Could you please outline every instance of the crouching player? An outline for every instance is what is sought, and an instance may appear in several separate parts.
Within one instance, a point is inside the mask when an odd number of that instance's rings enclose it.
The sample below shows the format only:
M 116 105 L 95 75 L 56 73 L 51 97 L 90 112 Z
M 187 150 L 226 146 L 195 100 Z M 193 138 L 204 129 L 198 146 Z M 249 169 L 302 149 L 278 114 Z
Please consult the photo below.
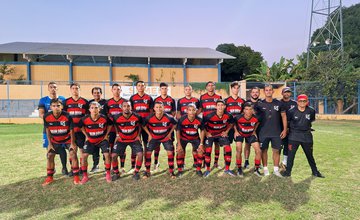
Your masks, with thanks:
M 177 161 L 178 173 L 178 177 L 181 177 L 183 173 L 184 163 L 186 151 L 186 147 L 188 143 L 192 144 L 192 152 L 198 152 L 195 156 L 196 160 L 194 164 L 195 164 L 196 168 L 196 174 L 201 177 L 202 177 L 201 167 L 203 159 L 203 152 L 199 150 L 199 145 L 203 145 L 204 130 L 203 129 L 202 119 L 196 116 L 197 109 L 195 104 L 188 104 L 187 109 L 187 115 L 183 115 L 179 120 L 177 126 L 177 133 L 176 131 L 177 137 L 177 155 L 176 157 Z M 199 135 L 199 128 L 201 131 L 201 135 Z
M 120 178 L 120 174 L 118 168 L 118 163 L 116 158 L 120 155 L 124 155 L 128 144 L 132 150 L 132 154 L 136 154 L 136 162 L 135 169 L 133 175 L 133 179 L 140 180 L 139 171 L 141 167 L 143 159 L 143 152 L 140 138 L 141 134 L 142 118 L 131 110 L 131 103 L 128 101 L 124 101 L 122 104 L 122 113 L 117 115 L 113 115 L 113 121 L 116 131 L 116 138 L 111 157 L 112 157 L 112 165 L 114 170 L 114 174 L 112 180 L 114 181 Z
M 44 186 L 49 184 L 53 182 L 53 176 L 55 167 L 55 163 L 54 161 L 55 155 L 59 153 L 64 146 L 69 151 L 70 158 L 72 162 L 71 166 L 74 174 L 73 179 L 74 184 L 80 184 L 79 174 L 79 170 L 77 154 L 77 147 L 75 141 L 72 119 L 68 113 L 62 111 L 63 106 L 61 100 L 57 98 L 50 100 L 50 107 L 52 111 L 45 114 L 43 118 L 48 140 L 47 167 L 47 177 L 42 185 Z
M 145 160 L 146 171 L 144 177 L 145 178 L 150 177 L 151 155 L 153 150 L 161 144 L 162 144 L 167 152 L 170 177 L 172 178 L 176 178 L 174 171 L 174 149 L 173 142 L 171 138 L 171 135 L 175 128 L 176 121 L 173 117 L 169 115 L 164 112 L 164 106 L 162 102 L 155 102 L 154 107 L 154 111 L 155 113 L 146 118 L 143 124 L 143 127 L 149 137 L 149 142 L 146 147 Z
M 243 172 L 241 167 L 242 159 L 242 148 L 243 142 L 250 145 L 254 148 L 255 152 L 255 168 L 254 173 L 258 176 L 262 176 L 259 170 L 261 158 L 261 152 L 260 147 L 256 133 L 256 130 L 259 124 L 258 119 L 254 115 L 253 107 L 251 103 L 247 102 L 244 106 L 243 114 L 235 117 L 235 125 L 234 127 L 235 131 L 234 135 L 236 144 L 236 162 L 238 169 L 237 175 L 243 178 Z
M 86 115 L 81 119 L 80 124 L 82 131 L 86 138 L 85 143 L 83 147 L 83 152 L 81 155 L 81 168 L 83 175 L 81 182 L 81 184 L 85 184 L 88 180 L 88 175 L 87 171 L 88 163 L 88 158 L 89 154 L 93 155 L 94 153 L 99 152 L 100 148 L 105 159 L 106 181 L 111 183 L 110 166 L 110 147 L 108 139 L 108 135 L 111 130 L 111 121 L 104 115 L 100 114 L 100 110 L 101 106 L 98 102 L 92 101 L 89 107 L 90 115 Z

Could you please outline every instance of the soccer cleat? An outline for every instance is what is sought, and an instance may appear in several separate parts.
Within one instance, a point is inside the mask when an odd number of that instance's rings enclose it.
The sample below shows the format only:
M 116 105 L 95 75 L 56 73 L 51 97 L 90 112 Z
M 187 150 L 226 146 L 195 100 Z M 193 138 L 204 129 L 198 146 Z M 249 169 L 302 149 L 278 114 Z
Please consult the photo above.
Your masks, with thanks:
M 119 174 L 126 174 L 126 172 L 124 168 L 120 168 L 119 172 L 121 173 Z
M 105 178 L 108 183 L 112 182 L 112 178 L 110 173 L 106 173 L 106 177 Z
M 245 177 L 244 176 L 242 169 L 243 168 L 238 168 L 237 175 L 237 176 L 241 177 Z
M 280 168 L 284 170 L 286 170 L 286 164 L 282 162 L 280 164 Z
M 95 173 L 100 171 L 98 164 L 97 166 L 93 166 L 91 170 L 90 169 L 90 173 Z
M 179 178 L 181 178 L 183 175 L 183 171 L 178 171 L 177 175 L 175 175 Z
M 216 168 L 220 170 L 223 168 L 217 163 L 214 163 L 214 168 Z
M 158 164 L 154 164 L 154 168 L 153 171 L 155 172 L 159 171 L 160 163 L 156 163 Z
M 235 176 L 233 172 L 230 170 L 225 170 L 224 173 L 225 174 L 229 176 L 235 177 L 233 176 Z
M 203 175 L 202 171 L 196 171 L 196 175 L 200 177 L 203 177 Z
M 88 176 L 84 175 L 80 183 L 80 184 L 84 184 L 88 182 L 89 179 Z
M 170 177 L 171 179 L 175 179 L 176 177 L 175 173 L 173 171 L 171 174 L 170 172 Z
M 315 176 L 313 177 L 324 178 L 326 177 L 319 172 L 321 171 L 316 171 L 318 172 L 312 175 Z
M 281 177 L 288 177 L 292 176 L 285 171 L 283 171 L 279 173 L 283 176 Z
M 244 167 L 244 169 L 249 169 L 250 168 L 249 161 L 247 160 L 245 160 Z
M 197 165 L 195 164 L 193 164 L 192 167 L 196 169 Z
M 52 176 L 48 176 L 42 184 L 42 186 L 44 186 L 48 185 L 54 181 Z
M 210 175 L 210 171 L 208 170 L 204 172 L 203 177 L 205 177 L 205 178 L 209 176 Z
M 267 167 L 265 168 L 264 166 L 264 176 L 269 176 L 270 175 L 269 171 Z
M 145 170 L 143 178 L 144 179 L 150 178 L 151 175 L 150 172 L 146 172 Z
M 274 171 L 273 174 L 278 177 L 282 177 L 281 178 L 283 177 L 279 171 Z
M 136 169 L 132 168 L 126 173 L 129 174 L 133 174 L 135 170 Z
M 115 173 L 112 177 L 112 181 L 116 181 L 117 180 L 120 178 L 120 174 L 119 173 Z
M 73 177 L 74 175 L 72 170 L 71 170 L 68 175 L 69 177 Z
M 137 181 L 138 180 L 140 179 L 140 176 L 138 172 L 136 172 L 134 173 L 132 178 Z
M 65 175 L 69 175 L 69 173 L 66 167 L 63 167 L 62 170 L 62 174 Z
M 262 175 L 259 168 L 255 168 L 254 173 L 256 175 L 259 177 L 262 177 Z
M 80 184 L 80 179 L 78 175 L 74 175 L 73 183 L 76 185 Z

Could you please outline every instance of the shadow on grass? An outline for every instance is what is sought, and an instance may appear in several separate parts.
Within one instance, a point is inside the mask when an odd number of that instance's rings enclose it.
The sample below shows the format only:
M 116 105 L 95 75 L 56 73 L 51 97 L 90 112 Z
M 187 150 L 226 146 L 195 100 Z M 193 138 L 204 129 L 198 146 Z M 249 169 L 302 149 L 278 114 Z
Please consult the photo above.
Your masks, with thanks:
M 108 206 L 123 200 L 129 201 L 123 211 L 128 211 L 135 210 L 146 201 L 154 199 L 162 199 L 169 203 L 162 207 L 156 207 L 161 211 L 170 211 L 185 202 L 190 202 L 201 198 L 211 202 L 206 208 L 210 210 L 215 209 L 225 202 L 232 204 L 226 208 L 231 211 L 239 211 L 243 205 L 248 204 L 264 203 L 270 201 L 280 202 L 285 210 L 289 211 L 293 211 L 308 202 L 310 197 L 308 191 L 313 178 L 310 177 L 298 183 L 293 183 L 291 178 L 280 178 L 273 176 L 262 179 L 249 173 L 245 178 L 218 177 L 214 172 L 209 178 L 200 178 L 196 176 L 194 171 L 187 171 L 183 178 L 173 180 L 166 174 L 159 174 L 150 179 L 135 181 L 129 176 L 121 178 L 117 181 L 110 184 L 106 183 L 102 174 L 90 175 L 90 181 L 85 185 L 73 185 L 71 178 L 55 176 L 55 182 L 49 186 L 43 187 L 41 185 L 44 177 L 29 180 L 7 185 L 0 186 L 1 197 L 0 198 L 0 213 L 16 213 L 15 218 L 22 219 L 39 215 L 54 209 L 63 208 L 70 206 L 79 208 L 78 209 L 63 217 L 67 218 L 80 216 L 85 213 L 94 209 Z

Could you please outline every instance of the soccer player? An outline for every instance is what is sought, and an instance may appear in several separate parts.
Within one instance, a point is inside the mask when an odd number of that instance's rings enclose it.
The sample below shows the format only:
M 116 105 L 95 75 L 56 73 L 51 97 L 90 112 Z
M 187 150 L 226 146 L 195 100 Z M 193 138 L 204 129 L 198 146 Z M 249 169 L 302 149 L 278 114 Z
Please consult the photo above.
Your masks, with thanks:
M 302 94 L 297 97 L 297 106 L 289 110 L 287 114 L 287 118 L 289 123 L 289 147 L 287 164 L 286 171 L 281 173 L 284 176 L 291 176 L 292 167 L 294 163 L 295 155 L 300 144 L 305 154 L 312 171 L 312 175 L 316 177 L 324 178 L 324 177 L 317 168 L 313 154 L 313 137 L 311 132 L 312 122 L 315 121 L 315 110 L 308 106 L 308 98 L 306 94 Z
M 235 124 L 234 129 L 235 131 L 234 135 L 236 144 L 236 162 L 238 169 L 237 175 L 243 178 L 242 163 L 242 145 L 244 142 L 254 147 L 255 153 L 255 167 L 254 172 L 257 176 L 261 176 L 259 169 L 261 161 L 261 152 L 256 132 L 256 130 L 259 124 L 258 120 L 254 114 L 253 107 L 251 103 L 247 102 L 244 106 L 243 114 L 235 116 Z
M 71 165 L 73 173 L 73 180 L 74 184 L 79 184 L 80 180 L 78 175 L 79 171 L 78 161 L 76 151 L 77 153 L 77 147 L 75 143 L 75 137 L 73 127 L 73 121 L 71 116 L 67 113 L 61 110 L 63 106 L 60 98 L 55 98 L 50 101 L 50 107 L 52 111 L 45 114 L 43 118 L 48 140 L 47 170 L 47 177 L 42 185 L 44 186 L 49 184 L 53 182 L 53 177 L 55 166 L 54 158 L 56 154 L 59 154 L 59 151 L 63 148 L 68 148 L 71 161 Z
M 161 144 L 162 144 L 167 152 L 170 177 L 172 178 L 176 178 L 174 171 L 174 147 L 173 142 L 171 139 L 171 133 L 175 130 L 176 120 L 170 115 L 164 113 L 164 106 L 162 102 L 156 102 L 154 105 L 154 111 L 155 113 L 151 115 L 146 118 L 143 124 L 143 128 L 148 135 L 149 139 L 149 142 L 146 148 L 145 159 L 145 164 L 146 170 L 144 178 L 150 177 L 150 173 L 151 159 L 152 151 Z
M 192 86 L 190 85 L 186 85 L 184 88 L 184 92 L 185 96 L 182 98 L 178 99 L 177 106 L 177 119 L 180 119 L 182 116 L 187 114 L 187 107 L 190 103 L 191 104 L 195 105 L 197 110 L 196 115 L 198 115 L 200 110 L 200 100 L 192 96 Z M 193 167 L 196 168 L 197 166 L 197 157 L 198 153 L 197 151 L 193 151 L 192 153 L 193 157 L 193 162 L 194 160 Z
M 85 184 L 88 180 L 88 175 L 87 170 L 88 164 L 87 160 L 89 155 L 99 151 L 98 148 L 101 150 L 105 159 L 106 179 L 107 182 L 111 182 L 110 167 L 111 169 L 110 158 L 110 148 L 108 140 L 108 136 L 111 129 L 112 122 L 104 115 L 100 113 L 101 105 L 97 102 L 94 101 L 89 104 L 89 108 L 90 114 L 83 117 L 80 122 L 80 125 L 83 133 L 86 137 L 85 143 L 83 147 L 83 152 L 81 156 L 81 168 L 83 175 L 81 182 L 81 184 Z
M 205 146 L 205 158 L 206 170 L 204 173 L 204 177 L 208 177 L 210 174 L 210 167 L 212 146 L 214 142 L 218 142 L 220 146 L 224 147 L 224 153 L 225 167 L 224 174 L 231 176 L 235 176 L 230 169 L 231 160 L 232 152 L 228 135 L 229 130 L 233 127 L 233 119 L 232 115 L 225 112 L 226 105 L 223 100 L 220 99 L 216 101 L 216 111 L 209 114 L 203 119 L 204 123 L 205 133 L 206 138 L 204 148 Z
M 199 148 L 200 145 L 203 146 L 204 140 L 204 133 L 202 119 L 196 116 L 197 109 L 195 105 L 191 103 L 187 105 L 187 111 L 186 109 L 187 114 L 182 116 L 178 121 L 176 135 L 177 133 L 177 157 L 176 155 L 178 171 L 177 177 L 181 177 L 183 173 L 184 162 L 186 153 L 186 147 L 189 142 L 192 146 L 192 152 L 196 152 L 196 160 L 194 164 L 196 168 L 196 174 L 201 177 L 203 176 L 201 171 L 201 167 L 203 159 L 203 152 Z M 202 134 L 199 134 L 199 128 Z
M 102 98 L 102 89 L 99 87 L 95 87 L 91 90 L 93 97 L 93 99 L 88 101 L 90 102 L 88 103 L 97 102 L 100 104 L 100 114 L 107 116 L 106 104 L 107 102 L 106 100 Z M 96 148 L 94 149 L 93 160 L 93 166 L 91 170 L 90 169 L 90 173 L 97 172 L 99 171 L 99 166 L 100 152 L 100 148 Z M 105 158 L 103 158 L 104 160 L 105 162 Z
M 122 154 L 126 151 L 126 147 L 129 145 L 132 150 L 132 154 L 136 154 L 136 165 L 133 174 L 133 179 L 138 180 L 140 179 L 139 172 L 141 168 L 142 163 L 143 159 L 143 152 L 142 145 L 140 141 L 141 139 L 140 134 L 141 136 L 142 118 L 137 114 L 132 112 L 131 107 L 131 103 L 128 101 L 124 101 L 122 105 L 123 113 L 113 116 L 113 122 L 117 132 L 117 138 L 112 153 L 114 174 L 112 178 L 114 181 L 120 178 L 120 174 L 117 168 L 118 167 L 117 160 L 117 156 Z
M 285 109 L 286 113 L 291 109 L 297 106 L 297 103 L 293 100 L 291 98 L 292 93 L 291 88 L 287 87 L 286 87 L 282 89 L 282 94 L 283 98 L 280 101 L 282 102 L 283 106 Z M 288 136 L 286 136 L 283 140 L 282 138 L 283 156 L 283 160 L 281 164 L 280 165 L 281 168 L 286 169 L 287 164 L 288 152 Z
M 207 93 L 204 94 L 200 96 L 200 111 L 198 111 L 203 113 L 203 118 L 204 118 L 209 114 L 216 111 L 216 101 L 222 99 L 222 97 L 221 96 L 215 93 L 215 83 L 211 81 L 206 82 L 206 87 Z M 220 152 L 220 150 L 219 143 L 215 142 L 215 154 L 214 167 L 220 169 L 222 169 L 221 168 L 218 163 Z
M 256 112 L 255 111 L 257 103 L 261 100 L 259 99 L 260 93 L 260 88 L 258 87 L 252 87 L 250 91 L 250 99 L 248 100 L 246 100 L 246 102 L 250 102 L 253 106 L 255 115 L 256 115 Z M 245 156 L 244 168 L 247 169 L 250 167 L 249 162 L 249 158 L 251 149 L 251 145 L 247 143 L 245 143 L 244 150 L 244 158 Z M 257 131 L 258 133 L 258 130 Z
M 266 176 L 270 175 L 267 165 L 268 163 L 268 151 L 269 143 L 271 142 L 273 156 L 274 170 L 274 174 L 279 177 L 282 177 L 279 171 L 279 165 L 281 145 L 282 144 L 281 139 L 285 138 L 287 134 L 287 126 L 286 113 L 280 101 L 276 99 L 273 99 L 273 93 L 274 93 L 272 85 L 268 84 L 264 86 L 265 99 L 258 103 L 256 107 L 256 112 L 258 117 L 260 117 L 259 134 L 260 147 L 262 152 L 262 160 L 264 168 L 264 175 Z
M 176 106 L 175 101 L 172 97 L 168 95 L 168 84 L 161 82 L 160 85 L 160 91 L 161 95 L 154 99 L 154 102 L 162 102 L 164 105 L 164 112 L 174 117 L 175 117 L 176 113 Z M 158 161 L 158 159 L 160 151 L 160 144 L 154 151 L 154 170 L 157 171 L 157 170 L 160 165 Z M 174 134 L 172 134 L 172 139 L 174 142 Z
M 41 98 L 39 101 L 38 109 L 39 111 L 39 117 L 43 119 L 44 115 L 48 112 L 51 111 L 50 106 L 50 101 L 53 99 L 59 98 L 62 102 L 65 100 L 65 97 L 57 95 L 58 88 L 56 82 L 52 81 L 48 83 L 48 89 L 49 95 Z M 68 175 L 68 172 L 66 164 L 67 162 L 67 154 L 65 148 L 61 148 L 58 150 L 62 165 L 62 174 L 64 175 Z M 43 147 L 47 149 L 48 145 L 48 139 L 46 135 L 46 130 L 44 126 L 43 133 Z
M 76 83 L 72 83 L 70 86 L 71 97 L 70 97 L 65 100 L 64 107 L 64 111 L 66 111 L 72 118 L 73 123 L 74 125 L 75 141 L 76 145 L 80 150 L 80 154 L 82 154 L 82 149 L 84 145 L 85 141 L 85 135 L 83 134 L 79 123 L 82 117 L 87 113 L 88 109 L 88 101 L 80 96 L 80 84 Z M 72 171 L 68 174 L 71 176 L 73 175 L 73 171 Z M 71 160 L 70 163 L 72 163 Z
M 118 115 L 122 113 L 122 104 L 127 101 L 127 100 L 123 98 L 120 96 L 121 92 L 121 87 L 118 83 L 114 83 L 111 90 L 113 97 L 107 101 L 106 106 L 105 104 L 108 115 L 108 116 L 111 120 L 116 115 Z M 111 149 L 114 147 L 116 137 L 116 133 L 115 126 L 113 126 L 111 131 L 109 134 L 109 141 Z M 125 165 L 126 153 L 125 151 L 119 155 L 120 159 L 120 170 L 121 174 L 126 172 L 124 168 Z M 112 159 L 114 159 L 113 156 Z M 117 157 L 116 160 L 117 162 Z

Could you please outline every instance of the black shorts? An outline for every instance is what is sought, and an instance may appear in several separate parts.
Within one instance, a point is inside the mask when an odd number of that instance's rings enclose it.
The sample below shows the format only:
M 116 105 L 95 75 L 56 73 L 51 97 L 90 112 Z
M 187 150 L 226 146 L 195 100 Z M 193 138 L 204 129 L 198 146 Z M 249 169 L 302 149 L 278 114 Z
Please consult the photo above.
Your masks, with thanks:
M 142 145 L 138 139 L 137 141 L 131 142 L 116 142 L 113 148 L 113 150 L 112 152 L 117 154 L 120 155 L 124 154 L 127 146 L 130 146 L 132 150 L 132 154 L 134 155 L 140 152 L 143 152 Z
M 231 145 L 234 139 L 235 141 L 235 139 L 234 135 L 235 131 L 233 127 L 232 129 L 230 129 L 228 133 L 228 138 Z
M 198 148 L 200 144 L 200 140 L 199 139 L 195 140 L 182 140 L 181 138 L 180 143 L 181 147 L 185 150 L 188 143 L 190 143 L 192 145 L 193 151 L 196 151 Z
M 75 142 L 78 147 L 82 149 L 83 149 L 83 145 L 84 147 L 86 137 L 85 136 L 82 132 L 75 132 Z
M 142 130 L 141 133 L 143 143 L 146 145 L 148 144 L 148 135 L 145 130 Z
M 280 150 L 282 146 L 282 141 L 280 137 L 261 137 L 259 138 L 260 144 L 260 148 L 263 149 L 268 149 L 269 145 L 270 141 L 271 143 L 271 145 L 273 149 L 275 149 Z
M 212 147 L 213 143 L 216 142 L 221 146 L 228 145 L 230 145 L 230 142 L 228 137 L 206 137 L 204 146 L 207 148 L 208 147 Z
M 284 149 L 286 147 L 287 149 L 289 141 L 288 138 L 288 136 L 287 136 L 283 139 L 282 140 L 282 145 Z
M 70 150 L 68 149 L 70 149 L 70 144 L 56 144 L 54 143 L 52 144 L 54 149 L 53 151 L 52 149 L 48 152 L 51 153 L 60 154 L 60 152 L 66 149 Z
M 148 143 L 146 147 L 146 151 L 152 151 L 156 148 L 160 146 L 160 144 L 163 144 L 165 150 L 168 151 L 174 151 L 174 147 L 173 142 L 172 140 L 165 141 L 163 142 L 159 140 L 151 139 L 149 143 Z
M 235 142 L 242 142 L 243 144 L 245 138 L 245 143 L 251 144 L 257 142 L 259 142 L 256 136 L 254 135 L 249 136 L 251 137 L 243 137 L 239 135 L 239 136 L 236 137 Z
M 112 148 L 113 147 L 116 137 L 116 132 L 110 132 L 109 135 L 109 144 Z
M 88 143 L 90 142 L 86 141 L 84 146 L 83 147 L 83 153 L 92 154 L 92 155 L 96 152 L 98 152 L 99 147 L 102 151 L 102 153 L 108 153 L 110 152 L 110 148 L 109 143 L 107 140 L 104 140 L 97 144 Z

